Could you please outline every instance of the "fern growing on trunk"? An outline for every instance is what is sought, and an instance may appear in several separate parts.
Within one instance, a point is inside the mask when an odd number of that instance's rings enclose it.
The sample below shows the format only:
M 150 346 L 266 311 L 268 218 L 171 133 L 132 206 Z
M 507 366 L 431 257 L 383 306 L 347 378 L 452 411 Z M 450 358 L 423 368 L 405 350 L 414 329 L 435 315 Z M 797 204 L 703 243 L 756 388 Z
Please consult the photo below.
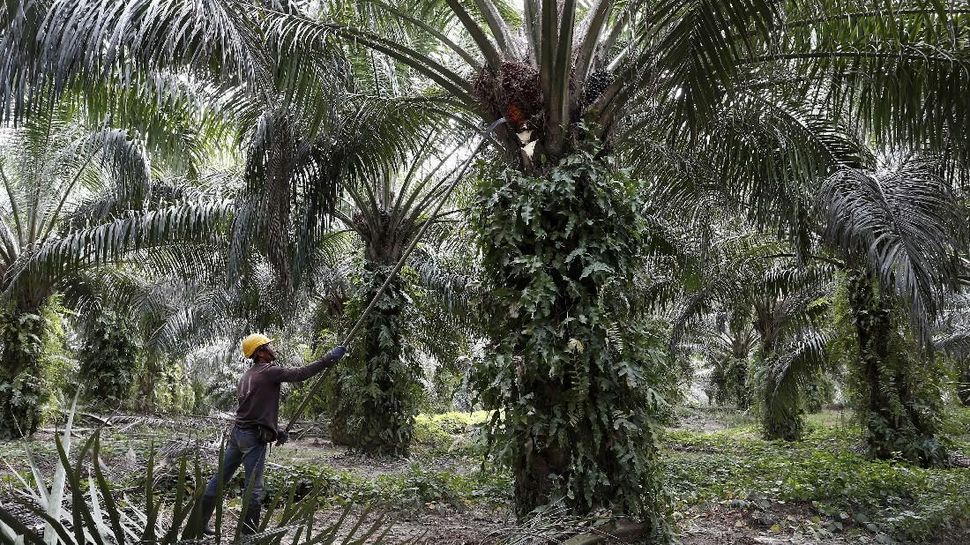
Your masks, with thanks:
M 336 441 L 370 454 L 387 454 L 405 456 L 409 454 L 415 417 L 421 396 L 420 371 L 414 358 L 406 357 L 404 338 L 410 303 L 405 291 L 406 279 L 398 276 L 389 286 L 364 324 L 362 337 L 356 351 L 346 363 L 337 368 L 334 386 L 332 432 Z M 367 264 L 357 304 L 362 305 L 371 300 L 379 287 L 383 284 L 391 268 Z
M 659 335 L 652 331 L 631 292 L 646 235 L 639 199 L 629 179 L 589 145 L 567 155 L 545 175 L 531 176 L 512 170 L 480 183 L 473 222 L 478 235 L 486 278 L 484 313 L 491 342 L 483 365 L 475 372 L 483 405 L 496 412 L 486 428 L 491 442 L 514 471 L 516 510 L 522 516 L 540 506 L 561 501 L 576 513 L 608 508 L 643 517 L 653 535 L 663 536 L 662 505 L 656 458 L 654 418 L 665 404 L 661 392 L 671 364 Z

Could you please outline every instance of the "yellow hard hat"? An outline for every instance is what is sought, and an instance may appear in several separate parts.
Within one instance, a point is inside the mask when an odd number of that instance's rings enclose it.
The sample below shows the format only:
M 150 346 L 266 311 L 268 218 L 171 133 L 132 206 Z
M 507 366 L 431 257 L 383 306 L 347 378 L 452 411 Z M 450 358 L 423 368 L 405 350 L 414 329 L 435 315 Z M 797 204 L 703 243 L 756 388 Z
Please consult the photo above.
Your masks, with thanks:
M 255 351 L 262 346 L 271 342 L 271 339 L 262 334 L 256 333 L 249 335 L 242 340 L 242 349 L 243 353 L 246 358 L 251 358 Z

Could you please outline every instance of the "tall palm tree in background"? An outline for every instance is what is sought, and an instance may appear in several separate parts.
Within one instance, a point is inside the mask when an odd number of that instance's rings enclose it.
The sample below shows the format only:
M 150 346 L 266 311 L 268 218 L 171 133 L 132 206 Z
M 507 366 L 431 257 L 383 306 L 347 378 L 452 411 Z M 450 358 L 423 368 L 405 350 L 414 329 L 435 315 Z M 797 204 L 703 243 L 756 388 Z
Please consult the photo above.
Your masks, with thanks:
M 754 312 L 753 324 L 760 337 L 759 357 L 762 376 L 760 388 L 763 398 L 762 430 L 766 438 L 793 441 L 801 438 L 804 432 L 804 391 L 806 386 L 816 380 L 825 363 L 827 334 L 822 325 L 828 315 L 828 307 L 823 298 L 831 291 L 831 272 L 782 265 L 768 270 L 763 284 L 751 284 L 765 289 L 752 296 Z
M 108 264 L 83 271 L 79 281 L 60 287 L 61 300 L 64 306 L 77 312 L 75 328 L 85 347 L 79 352 L 80 382 L 89 401 L 106 407 L 150 411 L 176 409 L 162 403 L 163 391 L 172 381 L 211 376 L 219 371 L 228 358 L 195 358 L 201 349 L 210 354 L 216 346 L 227 345 L 226 351 L 239 360 L 236 340 L 240 333 L 254 328 L 245 318 L 252 315 L 252 301 L 240 298 L 227 278 L 228 244 L 228 222 L 203 244 L 190 241 L 133 253 L 124 262 Z M 272 292 L 264 282 L 252 289 L 257 301 L 269 300 Z M 139 395 L 130 398 L 124 386 L 127 381 Z M 124 399 L 112 400 L 110 393 L 125 390 Z M 205 176 L 226 183 L 226 175 L 220 173 Z M 276 323 L 280 320 L 267 311 L 263 318 Z M 117 356 L 135 359 L 137 365 L 118 360 Z M 87 360 L 85 352 L 88 348 L 97 352 Z
M 799 428 L 797 386 L 813 378 L 812 370 L 820 367 L 828 333 L 818 331 L 818 314 L 823 308 L 821 297 L 834 298 L 841 292 L 824 286 L 837 274 L 847 278 L 851 333 L 857 342 L 847 363 L 862 389 L 859 407 L 870 452 L 880 457 L 890 457 L 895 452 L 922 463 L 936 463 L 946 458 L 937 436 L 941 388 L 930 341 L 944 298 L 953 294 L 961 277 L 966 275 L 966 262 L 958 257 L 966 251 L 965 204 L 960 196 L 963 176 L 945 156 L 916 154 L 873 169 L 843 167 L 824 180 L 814 192 L 794 195 L 805 218 L 807 241 L 786 254 L 800 259 L 804 264 L 764 278 L 746 278 L 752 264 L 740 261 L 730 266 L 708 268 L 713 273 L 689 302 L 698 306 L 706 297 L 750 293 L 757 309 L 755 322 L 764 352 L 775 357 L 763 357 L 765 378 L 776 385 L 765 390 L 766 435 L 793 438 Z M 781 326 L 792 317 L 810 328 L 794 336 L 798 345 L 779 347 L 772 333 Z M 876 163 L 871 153 L 852 153 L 870 164 Z M 807 291 L 797 289 L 801 278 L 808 280 Z M 810 313 L 781 311 L 792 305 Z M 778 291 L 781 282 L 789 288 Z M 941 347 L 953 346 L 943 340 Z
M 710 365 L 710 372 L 705 389 L 709 402 L 721 405 L 734 404 L 740 411 L 749 409 L 753 401 L 751 389 L 752 358 L 756 350 L 758 337 L 750 322 L 750 308 L 738 308 L 727 312 L 716 313 L 708 318 L 703 326 L 696 329 L 687 348 L 694 353 L 702 354 L 705 363 Z
M 0 158 L 0 177 L 3 183 L 0 213 L 2 245 L 3 294 L 9 316 L 4 332 L 0 405 L 4 423 L 0 432 L 5 438 L 34 432 L 38 422 L 40 403 L 44 397 L 38 360 L 44 325 L 39 312 L 54 294 L 85 282 L 85 272 L 107 263 L 116 263 L 139 251 L 159 246 L 208 239 L 229 211 L 219 199 L 186 199 L 191 190 L 159 181 L 142 143 L 124 131 L 103 126 L 92 127 L 77 119 L 83 115 L 79 101 L 63 100 L 43 114 L 32 116 L 22 128 L 5 131 Z

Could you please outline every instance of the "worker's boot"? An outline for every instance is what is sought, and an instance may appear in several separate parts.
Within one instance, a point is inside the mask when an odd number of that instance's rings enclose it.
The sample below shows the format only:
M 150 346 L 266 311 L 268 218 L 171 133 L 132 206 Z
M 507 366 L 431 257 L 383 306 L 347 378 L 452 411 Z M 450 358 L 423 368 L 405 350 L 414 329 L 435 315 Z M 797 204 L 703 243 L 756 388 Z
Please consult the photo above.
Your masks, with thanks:
M 245 519 L 241 522 L 242 526 L 240 530 L 240 535 L 252 535 L 257 533 L 260 520 L 260 506 L 257 502 L 250 505 L 247 510 Z
M 202 532 L 206 535 L 215 535 L 215 530 L 214 526 L 210 524 L 210 520 L 215 510 L 216 504 L 216 498 L 213 496 L 203 495 L 201 501 L 201 514 Z

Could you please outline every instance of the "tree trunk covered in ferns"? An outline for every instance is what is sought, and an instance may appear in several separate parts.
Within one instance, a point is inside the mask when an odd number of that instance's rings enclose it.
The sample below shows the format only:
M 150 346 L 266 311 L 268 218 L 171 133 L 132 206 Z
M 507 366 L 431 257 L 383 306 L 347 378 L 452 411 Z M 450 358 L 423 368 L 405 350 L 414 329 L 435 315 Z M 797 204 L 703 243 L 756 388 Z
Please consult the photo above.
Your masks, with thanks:
M 762 434 L 766 439 L 775 440 L 794 441 L 800 439 L 804 433 L 804 411 L 800 392 L 796 385 L 789 383 L 782 354 L 778 354 L 781 333 L 773 317 L 777 303 L 776 299 L 766 299 L 755 304 L 755 316 L 754 326 L 761 338 L 761 348 L 758 354 L 758 360 L 762 368 L 762 377 L 760 388 L 762 399 Z
M 861 399 L 859 408 L 865 429 L 867 444 L 873 455 L 885 459 L 900 455 L 912 461 L 927 465 L 939 463 L 947 457 L 936 436 L 939 425 L 941 397 L 932 356 L 921 355 L 918 347 L 904 333 L 906 326 L 897 322 L 893 298 L 880 288 L 870 273 L 852 269 L 848 273 L 848 288 L 849 302 L 857 335 L 859 352 L 856 371 Z
M 39 426 L 42 405 L 47 395 L 45 390 L 43 372 L 40 363 L 46 331 L 46 325 L 40 311 L 41 303 L 23 300 L 2 314 L 2 354 L 0 360 L 0 439 L 9 439 L 32 435 Z
M 480 185 L 472 224 L 478 233 L 486 284 L 483 310 L 490 341 L 483 364 L 476 369 L 474 378 L 485 408 L 497 409 L 488 427 L 489 439 L 514 472 L 516 511 L 521 516 L 542 505 L 561 501 L 573 512 L 588 512 L 604 506 L 644 518 L 653 534 L 663 536 L 653 419 L 663 405 L 660 385 L 669 375 L 671 362 L 630 294 L 645 234 L 640 214 L 640 201 L 631 183 L 594 149 L 581 149 L 571 152 L 545 175 L 529 176 L 510 169 Z
M 804 410 L 800 393 L 797 388 L 786 391 L 781 382 L 780 374 L 774 368 L 779 362 L 776 357 L 765 360 L 764 381 L 762 386 L 763 396 L 762 432 L 765 438 L 773 440 L 795 441 L 800 439 L 804 433 Z
M 411 444 L 414 422 L 421 391 L 419 381 L 420 371 L 413 359 L 405 357 L 404 332 L 409 300 L 405 292 L 406 280 L 399 275 L 390 284 L 362 325 L 362 335 L 355 345 L 354 353 L 335 369 L 332 432 L 335 442 L 349 446 L 368 454 L 408 456 Z M 381 266 L 368 262 L 365 267 L 365 283 L 356 302 L 358 315 L 375 295 L 391 271 L 393 266 Z

